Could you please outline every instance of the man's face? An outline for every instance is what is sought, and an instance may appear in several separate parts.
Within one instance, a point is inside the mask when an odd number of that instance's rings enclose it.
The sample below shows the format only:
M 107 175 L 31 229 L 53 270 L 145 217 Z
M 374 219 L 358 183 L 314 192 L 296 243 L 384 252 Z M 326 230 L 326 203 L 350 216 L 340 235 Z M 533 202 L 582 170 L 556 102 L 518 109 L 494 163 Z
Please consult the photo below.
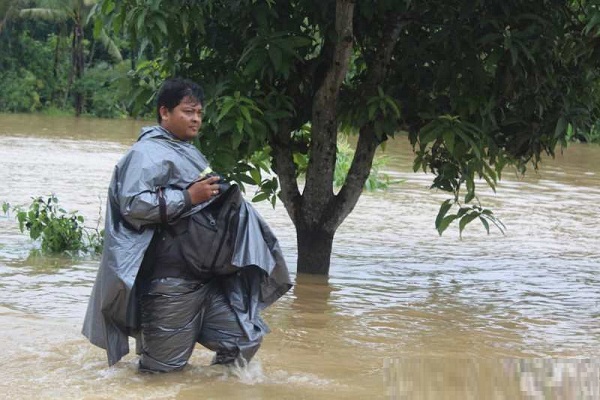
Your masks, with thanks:
M 202 105 L 196 100 L 188 96 L 183 98 L 177 106 L 170 111 L 164 106 L 160 108 L 161 121 L 160 125 L 181 140 L 188 141 L 196 137 L 200 128 L 202 121 Z

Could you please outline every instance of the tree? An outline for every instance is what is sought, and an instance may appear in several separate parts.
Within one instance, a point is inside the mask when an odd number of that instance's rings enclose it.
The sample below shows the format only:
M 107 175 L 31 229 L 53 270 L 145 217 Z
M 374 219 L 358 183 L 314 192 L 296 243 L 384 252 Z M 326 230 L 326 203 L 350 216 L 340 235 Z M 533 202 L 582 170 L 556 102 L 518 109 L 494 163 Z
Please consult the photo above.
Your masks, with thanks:
M 7 0 L 0 2 L 0 34 L 4 26 L 9 18 L 11 18 L 14 14 L 17 6 L 18 0 Z
M 279 196 L 296 228 L 298 247 L 298 273 L 328 274 L 334 233 L 357 203 L 378 146 L 389 137 L 406 131 L 415 151 L 415 168 L 433 172 L 433 187 L 452 194 L 442 205 L 435 224 L 441 234 L 452 221 L 459 221 L 459 231 L 476 218 L 489 230 L 489 222 L 497 223 L 492 213 L 479 204 L 476 194 L 477 178 L 483 178 L 493 189 L 505 165 L 514 164 L 522 170 L 531 162 L 535 166 L 543 154 L 553 154 L 557 146 L 564 143 L 568 129 L 573 132 L 586 131 L 598 116 L 598 6 L 596 1 L 523 0 L 435 0 L 416 2 L 409 0 L 342 0 L 332 1 L 288 0 L 208 0 L 203 2 L 163 0 L 102 0 L 97 7 L 104 23 L 131 36 L 142 49 L 150 48 L 153 57 L 137 65 L 138 98 L 147 103 L 157 86 L 167 75 L 182 75 L 203 82 L 210 96 L 200 146 L 217 167 L 240 180 L 262 184 L 258 199 Z M 336 193 L 332 185 L 336 155 L 336 141 L 339 129 L 359 134 L 353 164 L 341 189 Z M 261 177 L 261 164 L 251 157 L 258 151 L 268 154 L 278 179 Z M 301 168 L 303 156 L 309 157 L 305 170 Z M 305 176 L 303 189 L 298 178 Z

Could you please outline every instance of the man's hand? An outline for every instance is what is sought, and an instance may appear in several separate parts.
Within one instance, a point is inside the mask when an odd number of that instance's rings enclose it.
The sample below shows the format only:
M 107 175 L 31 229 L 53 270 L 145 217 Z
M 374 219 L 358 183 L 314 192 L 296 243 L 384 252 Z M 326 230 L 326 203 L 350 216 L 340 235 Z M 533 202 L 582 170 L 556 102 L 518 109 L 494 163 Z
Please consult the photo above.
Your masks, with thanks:
M 219 184 L 217 183 L 221 178 L 218 176 L 210 176 L 210 177 L 194 183 L 187 188 L 188 192 L 190 195 L 191 203 L 194 205 L 204 202 L 219 194 Z

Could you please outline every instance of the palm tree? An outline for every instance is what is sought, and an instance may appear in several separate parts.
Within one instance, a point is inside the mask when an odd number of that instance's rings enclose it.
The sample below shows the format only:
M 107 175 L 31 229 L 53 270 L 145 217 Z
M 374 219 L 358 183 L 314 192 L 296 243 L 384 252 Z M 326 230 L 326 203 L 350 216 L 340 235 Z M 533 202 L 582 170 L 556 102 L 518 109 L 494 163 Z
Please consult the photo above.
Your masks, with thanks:
M 4 26 L 8 20 L 16 15 L 17 11 L 20 1 L 18 0 L 4 0 L 0 2 L 0 34 Z
M 84 29 L 88 23 L 88 17 L 93 6 L 98 0 L 39 0 L 35 2 L 38 7 L 28 8 L 21 8 L 18 15 L 24 18 L 41 19 L 56 23 L 66 24 L 69 21 L 72 25 L 71 68 L 69 75 L 67 93 L 71 93 L 71 88 L 74 81 L 81 78 L 84 72 L 84 49 L 83 45 Z M 103 45 L 107 48 L 110 55 L 117 61 L 122 61 L 122 57 L 118 48 L 105 32 L 101 29 L 98 38 Z M 80 115 L 83 110 L 83 94 L 76 89 L 73 94 L 76 115 Z

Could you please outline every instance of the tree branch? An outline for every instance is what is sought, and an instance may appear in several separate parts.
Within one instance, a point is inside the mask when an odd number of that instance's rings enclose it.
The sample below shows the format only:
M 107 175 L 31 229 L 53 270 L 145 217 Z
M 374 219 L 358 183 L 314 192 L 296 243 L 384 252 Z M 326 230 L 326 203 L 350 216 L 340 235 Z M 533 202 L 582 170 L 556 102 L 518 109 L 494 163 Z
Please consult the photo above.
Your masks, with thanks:
M 353 209 L 357 202 L 371 169 L 376 149 L 380 142 L 375 133 L 373 122 L 369 122 L 360 128 L 359 137 L 355 154 L 345 182 L 342 188 L 328 206 L 333 227 L 337 228 Z M 367 99 L 376 94 L 378 87 L 382 85 L 387 75 L 392 54 L 401 32 L 402 24 L 402 18 L 398 15 L 388 17 L 380 45 L 376 47 L 375 62 L 370 66 L 362 98 Z
M 312 134 L 309 163 L 307 170 L 306 186 L 303 195 L 305 204 L 311 204 L 311 210 L 305 210 L 306 220 L 313 224 L 318 224 L 323 214 L 323 209 L 333 196 L 333 179 L 337 150 L 337 104 L 340 88 L 347 72 L 353 43 L 353 28 L 354 2 L 347 0 L 338 0 L 336 4 L 335 33 L 333 50 L 331 58 L 326 61 L 326 68 L 324 78 L 321 85 L 317 90 L 313 101 Z M 327 36 L 325 40 L 332 40 Z
M 273 152 L 273 169 L 278 177 L 281 189 L 280 196 L 291 219 L 295 225 L 299 217 L 300 202 L 302 200 L 297 183 L 296 176 L 296 168 L 293 159 L 289 133 L 291 132 L 290 121 L 283 121 L 279 123 L 279 131 L 271 141 L 271 145 Z

